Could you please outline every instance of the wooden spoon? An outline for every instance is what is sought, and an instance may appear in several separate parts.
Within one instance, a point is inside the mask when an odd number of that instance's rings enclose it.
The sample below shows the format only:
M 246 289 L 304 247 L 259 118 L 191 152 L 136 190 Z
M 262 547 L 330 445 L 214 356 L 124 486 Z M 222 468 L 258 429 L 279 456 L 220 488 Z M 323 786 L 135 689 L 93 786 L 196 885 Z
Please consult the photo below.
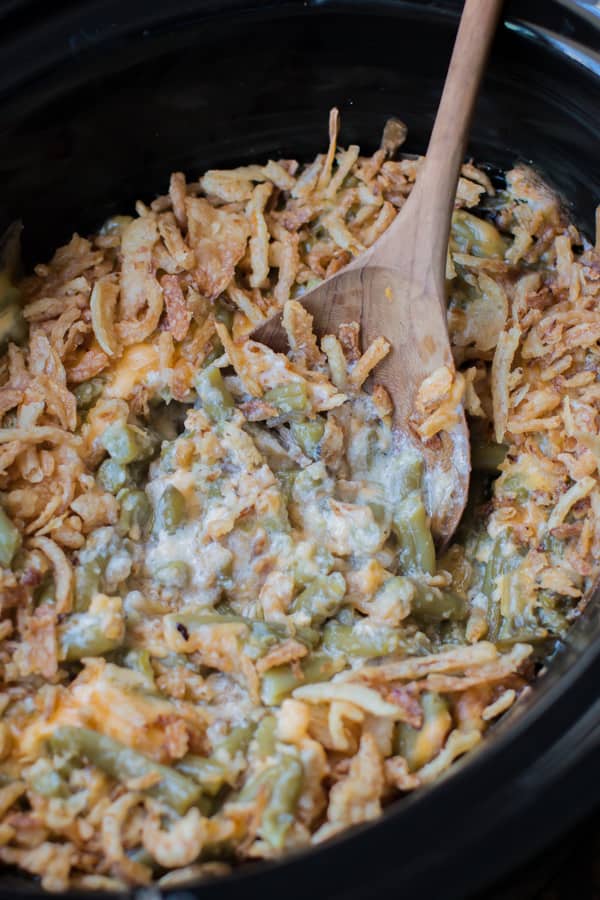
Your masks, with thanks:
M 419 387 L 425 378 L 444 365 L 455 371 L 447 332 L 445 278 L 448 237 L 458 178 L 464 155 L 469 126 L 487 55 L 503 0 L 466 0 L 441 100 L 426 155 L 409 198 L 388 230 L 368 249 L 344 269 L 298 299 L 313 316 L 316 334 L 336 334 L 340 323 L 360 322 L 363 347 L 382 334 L 390 341 L 393 350 L 377 369 L 377 381 L 388 388 L 395 405 L 394 424 L 401 439 L 416 440 L 407 426 Z M 457 425 L 419 448 L 425 457 L 427 505 L 435 538 L 443 546 L 449 541 L 458 524 L 467 499 L 470 468 L 468 431 L 462 407 Z M 285 348 L 287 341 L 279 313 L 257 328 L 252 336 L 278 350 Z

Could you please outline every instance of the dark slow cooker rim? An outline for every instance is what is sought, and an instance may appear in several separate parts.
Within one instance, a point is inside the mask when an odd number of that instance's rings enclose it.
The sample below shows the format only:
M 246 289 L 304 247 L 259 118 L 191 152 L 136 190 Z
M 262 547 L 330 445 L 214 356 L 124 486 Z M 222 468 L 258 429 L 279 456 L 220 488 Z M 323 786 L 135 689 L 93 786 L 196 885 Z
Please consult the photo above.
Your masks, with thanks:
M 206 898 L 232 896 L 239 890 L 263 889 L 261 885 L 317 875 L 320 866 L 336 868 L 364 856 L 367 844 L 375 854 L 378 844 L 389 845 L 392 830 L 401 835 L 409 828 L 418 836 L 426 835 L 431 817 L 441 818 L 459 800 L 467 796 L 474 824 L 466 822 L 461 834 L 449 835 L 448 844 L 438 848 L 423 846 L 423 852 L 402 863 L 404 880 L 427 864 L 447 864 L 454 847 L 474 831 L 495 835 L 513 820 L 516 810 L 536 823 L 527 846 L 517 846 L 508 833 L 504 835 L 505 846 L 511 849 L 491 863 L 474 861 L 469 877 L 469 891 L 497 878 L 551 842 L 587 812 L 598 796 L 574 778 L 579 768 L 598 758 L 600 704 L 593 686 L 600 675 L 600 640 L 589 641 L 590 633 L 600 636 L 600 596 L 597 591 L 558 649 L 550 666 L 510 715 L 494 727 L 480 747 L 455 764 L 443 780 L 388 807 L 380 819 L 343 834 L 322 847 L 304 850 L 278 861 L 241 867 L 222 881 L 205 883 L 201 891 Z M 89 32 L 73 44 L 73 16 L 78 14 L 74 3 L 63 4 L 56 17 L 50 17 L 42 28 L 54 27 L 53 56 L 32 52 L 40 43 L 41 32 L 22 22 L 21 17 L 41 4 L 23 0 L 12 0 L 4 14 L 7 26 L 0 41 L 0 52 L 5 59 L 5 46 L 13 33 L 13 52 L 28 60 L 0 90 L 18 91 L 67 54 L 78 53 L 103 42 L 124 38 L 132 31 L 126 20 L 138 13 L 147 15 L 144 27 L 161 29 L 179 15 L 189 13 L 191 4 L 185 0 L 174 0 L 160 18 L 147 11 L 142 0 L 127 7 L 127 17 L 120 15 L 125 5 L 117 0 L 98 0 L 78 6 L 105 19 L 107 8 L 119 13 L 121 20 L 108 29 Z M 519 30 L 522 39 L 546 46 L 550 52 L 568 56 L 567 47 L 577 46 L 578 55 L 569 57 L 573 66 L 581 66 L 595 77 L 600 77 L 596 49 L 600 32 L 600 25 L 581 13 L 582 5 L 571 0 L 558 0 L 569 29 L 568 38 L 521 13 L 526 4 L 521 5 L 518 18 L 508 15 L 504 26 Z M 287 0 L 279 3 L 258 1 L 250 5 L 252 15 L 280 14 L 308 6 L 313 13 L 360 9 L 360 2 Z M 204 0 L 203 15 L 213 17 L 249 9 L 244 0 Z M 531 810 L 548 794 L 565 807 L 563 817 L 538 820 Z M 456 13 L 427 0 L 423 4 L 373 0 L 383 15 L 388 7 L 431 7 L 436 15 L 455 18 Z M 40 896 L 42 890 L 33 884 L 11 891 L 10 896 Z M 163 892 L 179 899 L 196 897 L 192 887 Z M 369 880 L 374 894 L 379 882 L 376 871 Z M 354 892 L 345 885 L 342 894 L 350 900 Z M 68 892 L 67 897 L 83 896 L 82 892 Z

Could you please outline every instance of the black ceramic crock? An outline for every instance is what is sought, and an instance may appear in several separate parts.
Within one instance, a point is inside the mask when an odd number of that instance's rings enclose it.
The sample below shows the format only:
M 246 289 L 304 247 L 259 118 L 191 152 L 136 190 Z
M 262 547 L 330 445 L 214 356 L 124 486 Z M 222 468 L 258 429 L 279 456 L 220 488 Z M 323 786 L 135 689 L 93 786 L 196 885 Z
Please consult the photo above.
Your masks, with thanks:
M 0 9 L 0 231 L 15 218 L 23 218 L 26 262 L 41 261 L 76 229 L 85 234 L 115 212 L 127 212 L 135 199 L 165 191 L 170 171 L 181 168 L 193 177 L 207 168 L 289 155 L 309 158 L 326 143 L 327 110 L 336 104 L 342 112 L 342 141 L 374 150 L 387 116 L 398 115 L 409 125 L 408 151 L 424 151 L 449 57 L 460 4 L 451 0 L 412 2 L 372 0 L 95 0 L 61 3 L 5 0 Z M 391 805 L 379 821 L 363 826 L 328 844 L 274 863 L 250 865 L 221 880 L 171 891 L 172 900 L 306 899 L 359 900 L 376 897 L 465 900 L 550 844 L 600 802 L 600 601 L 592 600 L 533 689 L 468 758 L 459 762 L 442 782 Z M 517 0 L 508 4 L 493 49 L 468 149 L 476 159 L 505 168 L 518 159 L 532 160 L 569 201 L 576 221 L 593 238 L 593 213 L 600 196 L 600 12 L 595 4 L 568 0 Z M 41 889 L 32 881 L 9 872 L 0 875 L 0 894 L 10 898 L 40 897 Z

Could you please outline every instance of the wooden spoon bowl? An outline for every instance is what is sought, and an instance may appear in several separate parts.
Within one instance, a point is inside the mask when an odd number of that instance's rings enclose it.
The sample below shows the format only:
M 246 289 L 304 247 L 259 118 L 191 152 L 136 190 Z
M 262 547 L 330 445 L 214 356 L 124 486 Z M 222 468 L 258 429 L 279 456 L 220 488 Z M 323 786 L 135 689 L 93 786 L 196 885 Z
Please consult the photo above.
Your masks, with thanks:
M 441 100 L 427 152 L 411 194 L 392 224 L 374 245 L 339 272 L 299 299 L 313 316 L 316 334 L 336 334 L 341 323 L 359 322 L 363 347 L 381 335 L 389 340 L 393 350 L 377 368 L 377 381 L 386 387 L 394 402 L 394 424 L 399 440 L 418 441 L 408 425 L 419 389 L 426 378 L 445 365 L 454 375 L 454 365 L 447 331 L 445 277 L 449 231 L 459 173 L 466 145 L 469 126 L 487 55 L 503 0 L 466 0 Z M 433 533 L 440 546 L 445 546 L 454 533 L 466 504 L 470 471 L 469 435 L 462 405 L 456 411 L 456 423 L 427 442 L 417 444 L 426 464 L 426 498 Z M 253 331 L 253 337 L 281 351 L 287 344 L 280 313 Z

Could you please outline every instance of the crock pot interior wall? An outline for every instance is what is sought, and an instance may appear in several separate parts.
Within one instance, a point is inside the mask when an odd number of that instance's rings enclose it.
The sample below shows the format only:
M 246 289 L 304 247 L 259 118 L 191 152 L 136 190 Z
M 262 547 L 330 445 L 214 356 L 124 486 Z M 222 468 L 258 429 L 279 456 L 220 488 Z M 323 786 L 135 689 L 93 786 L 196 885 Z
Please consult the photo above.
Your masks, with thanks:
M 408 151 L 424 151 L 447 63 L 459 4 L 389 2 L 239 4 L 203 19 L 209 3 L 184 2 L 178 22 L 166 22 L 165 4 L 150 1 L 137 9 L 142 27 L 121 28 L 110 40 L 96 40 L 93 24 L 103 17 L 122 21 L 124 3 L 90 3 L 90 31 L 80 27 L 86 4 L 79 4 L 76 29 L 65 37 L 63 62 L 37 74 L 31 57 L 24 53 L 22 83 L 0 97 L 0 229 L 15 218 L 23 218 L 26 261 L 41 261 L 76 229 L 85 234 L 115 212 L 129 212 L 136 197 L 147 199 L 165 190 L 171 170 L 180 168 L 193 178 L 205 168 L 290 155 L 309 157 L 327 144 L 327 111 L 334 103 L 342 110 L 342 143 L 358 142 L 366 150 L 374 150 L 386 118 L 397 114 L 409 125 Z M 237 876 L 218 887 L 204 889 L 203 896 L 240 897 L 241 892 L 270 897 L 302 898 L 318 882 L 320 896 L 371 897 L 376 884 L 429 897 L 459 897 L 526 854 L 543 832 L 541 824 L 521 810 L 521 846 L 516 831 L 502 834 L 503 855 L 489 847 L 493 832 L 533 789 L 554 796 L 529 768 L 547 750 L 543 771 L 552 774 L 573 748 L 554 750 L 555 744 L 593 701 L 600 667 L 592 642 L 600 636 L 600 618 L 595 604 L 575 627 L 550 670 L 510 722 L 502 723 L 484 749 L 437 788 L 394 805 L 381 822 L 299 860 Z M 476 159 L 507 167 L 518 157 L 533 161 L 573 204 L 576 217 L 592 235 L 594 206 L 600 197 L 600 89 L 598 77 L 518 31 L 502 29 L 496 41 L 473 128 L 469 151 Z M 536 4 L 514 3 L 507 13 L 521 16 L 529 6 L 543 21 L 551 4 L 544 0 Z M 3 896 L 36 892 L 31 883 L 9 875 Z M 561 812 L 563 826 L 575 815 L 572 785 L 568 807 Z M 31 53 L 44 46 L 44 29 L 28 43 Z M 594 792 L 580 786 L 580 805 Z M 160 10 L 161 27 L 150 23 Z M 584 738 L 595 724 L 585 721 Z M 567 692 L 578 683 L 577 696 Z
M 129 210 L 135 199 L 166 190 L 169 172 L 177 167 L 193 175 L 210 165 L 233 164 L 280 154 L 308 156 L 327 143 L 327 109 L 338 104 L 342 114 L 342 140 L 374 149 L 387 116 L 400 115 L 409 125 L 408 151 L 424 150 L 449 56 L 455 16 L 443 11 L 443 4 L 359 3 L 340 5 L 265 4 L 198 22 L 189 12 L 190 6 L 203 9 L 199 2 L 186 4 L 187 20 L 93 45 L 82 26 L 71 34 L 63 63 L 7 98 L 1 116 L 0 175 L 4 189 L 0 202 L 0 223 L 23 217 L 27 258 L 39 260 L 73 231 L 95 228 L 110 213 Z M 477 158 L 508 166 L 517 157 L 540 161 L 545 172 L 573 202 L 578 216 L 591 225 L 594 197 L 600 195 L 597 144 L 600 90 L 596 81 L 565 60 L 503 28 L 495 47 L 474 125 L 470 150 Z M 111 4 L 104 4 L 106 16 L 110 22 Z

